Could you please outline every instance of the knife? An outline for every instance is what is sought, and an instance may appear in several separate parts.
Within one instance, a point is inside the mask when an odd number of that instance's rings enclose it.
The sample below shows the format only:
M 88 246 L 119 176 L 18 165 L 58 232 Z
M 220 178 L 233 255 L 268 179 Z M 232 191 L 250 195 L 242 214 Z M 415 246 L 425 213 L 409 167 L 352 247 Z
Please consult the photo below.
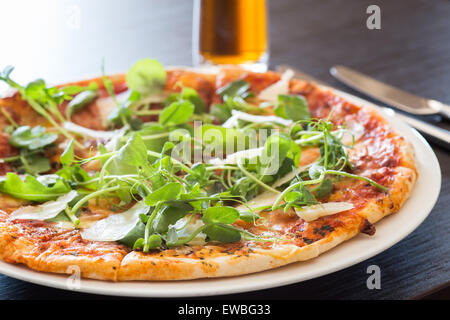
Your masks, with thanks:
M 394 115 L 402 120 L 411 126 L 415 128 L 427 136 L 427 138 L 435 143 L 448 149 L 450 149 L 450 132 L 425 122 L 403 114 L 397 113 L 390 108 L 380 107 L 383 110 L 389 114 Z M 297 69 L 291 67 L 287 65 L 281 65 L 276 67 L 276 71 L 283 72 L 287 70 L 287 69 L 291 69 L 294 73 L 294 77 L 300 79 L 307 81 L 314 82 L 322 86 L 329 87 L 329 85 Z
M 441 102 L 435 100 L 423 98 L 383 83 L 354 70 L 351 69 L 344 66 L 339 65 L 331 68 L 330 73 L 336 78 L 348 86 L 375 99 L 404 111 L 414 114 L 420 115 L 441 114 L 450 120 L 450 106 L 446 105 Z

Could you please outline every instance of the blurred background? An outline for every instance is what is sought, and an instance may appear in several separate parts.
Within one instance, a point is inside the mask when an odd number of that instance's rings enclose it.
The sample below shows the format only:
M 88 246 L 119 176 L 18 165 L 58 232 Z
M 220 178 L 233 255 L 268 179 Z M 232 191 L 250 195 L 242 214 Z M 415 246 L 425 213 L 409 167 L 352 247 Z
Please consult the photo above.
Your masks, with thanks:
M 13 76 L 22 82 L 41 77 L 53 83 L 99 75 L 102 58 L 106 58 L 106 73 L 125 72 L 137 58 L 153 57 L 168 65 L 192 65 L 193 0 L 49 0 L 31 1 L 0 1 L 0 68 L 8 64 L 16 66 Z M 381 30 L 369 30 L 366 26 L 366 9 L 374 1 L 358 0 L 280 0 L 272 1 L 268 0 L 270 48 L 270 63 L 272 67 L 281 63 L 293 65 L 317 77 L 327 80 L 329 67 L 336 63 L 345 64 L 393 85 L 399 85 L 406 90 L 450 103 L 450 86 L 429 86 L 424 84 L 429 78 L 450 84 L 450 2 L 446 0 L 408 0 L 404 1 L 376 0 L 376 4 L 381 7 Z

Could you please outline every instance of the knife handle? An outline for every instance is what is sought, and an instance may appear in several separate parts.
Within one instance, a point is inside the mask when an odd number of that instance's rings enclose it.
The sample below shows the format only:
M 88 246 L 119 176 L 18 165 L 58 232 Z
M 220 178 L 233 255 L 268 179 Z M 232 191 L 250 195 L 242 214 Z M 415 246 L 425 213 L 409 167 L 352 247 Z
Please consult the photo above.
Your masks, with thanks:
M 427 136 L 428 140 L 429 140 L 445 148 L 450 150 L 450 131 L 438 127 L 417 119 L 401 114 L 397 112 L 395 116 L 399 118 Z

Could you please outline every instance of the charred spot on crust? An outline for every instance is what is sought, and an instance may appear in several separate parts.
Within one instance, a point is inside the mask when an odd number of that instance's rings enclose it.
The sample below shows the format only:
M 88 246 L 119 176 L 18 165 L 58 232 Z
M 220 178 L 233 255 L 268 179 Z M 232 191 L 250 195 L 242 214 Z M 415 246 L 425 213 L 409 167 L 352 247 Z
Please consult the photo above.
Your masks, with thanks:
M 367 234 L 371 236 L 375 234 L 376 230 L 375 226 L 372 224 L 366 219 L 365 219 L 361 228 L 361 232 L 365 234 Z
M 51 163 L 51 168 L 54 170 L 60 169 L 62 167 L 60 163 L 54 161 L 54 162 Z

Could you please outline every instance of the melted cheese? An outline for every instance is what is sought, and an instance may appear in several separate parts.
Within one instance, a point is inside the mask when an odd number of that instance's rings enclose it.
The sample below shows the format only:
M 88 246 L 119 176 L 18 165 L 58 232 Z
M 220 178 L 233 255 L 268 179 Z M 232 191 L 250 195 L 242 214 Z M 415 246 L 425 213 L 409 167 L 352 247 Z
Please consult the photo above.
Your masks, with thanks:
M 295 207 L 295 212 L 299 217 L 308 222 L 313 221 L 321 217 L 326 216 L 345 211 L 352 209 L 355 206 L 351 203 L 341 202 L 331 202 L 327 203 L 323 203 L 315 205 L 304 207 L 300 209 Z

